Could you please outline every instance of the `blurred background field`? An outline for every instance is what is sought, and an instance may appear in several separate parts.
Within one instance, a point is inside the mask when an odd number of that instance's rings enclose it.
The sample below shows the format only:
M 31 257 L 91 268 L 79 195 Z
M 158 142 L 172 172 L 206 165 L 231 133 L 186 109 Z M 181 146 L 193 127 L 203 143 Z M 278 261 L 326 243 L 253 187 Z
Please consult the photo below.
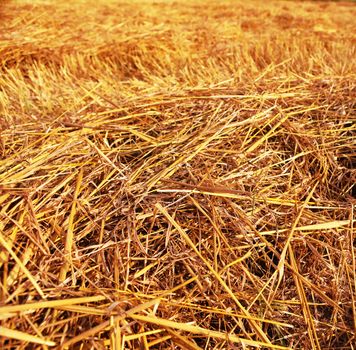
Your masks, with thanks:
M 0 349 L 180 349 L 354 349 L 356 325 L 355 220 L 356 189 L 355 60 L 356 7 L 355 2 L 202 0 L 185 1 L 41 0 L 0 1 Z

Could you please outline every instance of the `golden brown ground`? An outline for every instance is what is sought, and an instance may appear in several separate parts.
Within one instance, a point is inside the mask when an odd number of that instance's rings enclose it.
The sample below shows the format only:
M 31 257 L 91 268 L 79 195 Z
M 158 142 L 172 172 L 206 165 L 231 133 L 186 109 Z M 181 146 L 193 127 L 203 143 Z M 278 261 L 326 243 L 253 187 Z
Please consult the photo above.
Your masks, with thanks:
M 259 346 L 265 349 L 354 349 L 356 324 L 355 227 L 355 31 L 356 5 L 352 2 L 237 1 L 228 0 L 160 1 L 44 1 L 16 0 L 0 3 L 0 349 L 12 349 L 144 349 L 248 349 Z

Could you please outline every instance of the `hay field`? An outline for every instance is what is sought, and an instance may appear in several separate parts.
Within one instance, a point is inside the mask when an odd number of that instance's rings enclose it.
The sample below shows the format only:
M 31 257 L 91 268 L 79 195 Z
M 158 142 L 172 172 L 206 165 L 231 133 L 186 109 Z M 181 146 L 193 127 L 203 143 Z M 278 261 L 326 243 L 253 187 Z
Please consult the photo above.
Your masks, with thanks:
M 356 348 L 355 206 L 356 202 L 355 29 L 356 5 L 352 2 L 319 2 L 216 0 L 134 0 L 77 0 L 17 0 L 0 2 L 0 349 L 23 349 L 275 349 L 343 350 Z

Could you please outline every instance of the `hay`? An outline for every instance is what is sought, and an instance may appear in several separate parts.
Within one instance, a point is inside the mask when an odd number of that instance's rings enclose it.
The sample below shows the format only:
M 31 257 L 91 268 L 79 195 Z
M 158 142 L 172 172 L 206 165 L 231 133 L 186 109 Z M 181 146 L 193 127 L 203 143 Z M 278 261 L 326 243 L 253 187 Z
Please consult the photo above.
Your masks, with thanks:
M 309 2 L 175 1 L 106 1 L 56 2 L 16 0 L 0 2 L 0 247 L 0 349 L 50 348 L 77 349 L 228 349 L 264 348 L 273 349 L 353 349 L 356 328 L 355 217 L 355 23 L 356 7 L 351 3 Z

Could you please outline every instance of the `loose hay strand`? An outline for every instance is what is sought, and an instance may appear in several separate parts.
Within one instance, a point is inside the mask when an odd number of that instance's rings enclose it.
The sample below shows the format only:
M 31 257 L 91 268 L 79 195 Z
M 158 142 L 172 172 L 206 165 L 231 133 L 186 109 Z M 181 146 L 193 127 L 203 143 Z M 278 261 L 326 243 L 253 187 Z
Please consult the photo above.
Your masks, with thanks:
M 0 244 L 7 250 L 9 254 L 15 261 L 19 267 L 19 268 L 26 276 L 42 298 L 46 299 L 45 293 L 44 293 L 34 277 L 31 273 L 17 256 L 3 237 L 0 231 Z
M 15 330 L 10 329 L 0 326 L 0 336 L 7 337 L 19 340 L 25 342 L 38 344 L 50 346 L 54 346 L 58 345 L 55 342 L 43 339 L 40 338 L 26 333 Z
M 83 168 L 81 168 L 77 178 L 77 181 L 75 190 L 69 218 L 68 222 L 68 226 L 66 240 L 64 250 L 64 262 L 59 275 L 59 279 L 62 283 L 65 280 L 68 270 L 72 264 L 71 259 L 72 261 L 72 251 L 75 243 L 73 240 L 73 233 L 74 229 L 73 226 L 74 222 L 74 218 L 76 211 L 77 200 L 80 190 L 82 184 L 83 174 Z

